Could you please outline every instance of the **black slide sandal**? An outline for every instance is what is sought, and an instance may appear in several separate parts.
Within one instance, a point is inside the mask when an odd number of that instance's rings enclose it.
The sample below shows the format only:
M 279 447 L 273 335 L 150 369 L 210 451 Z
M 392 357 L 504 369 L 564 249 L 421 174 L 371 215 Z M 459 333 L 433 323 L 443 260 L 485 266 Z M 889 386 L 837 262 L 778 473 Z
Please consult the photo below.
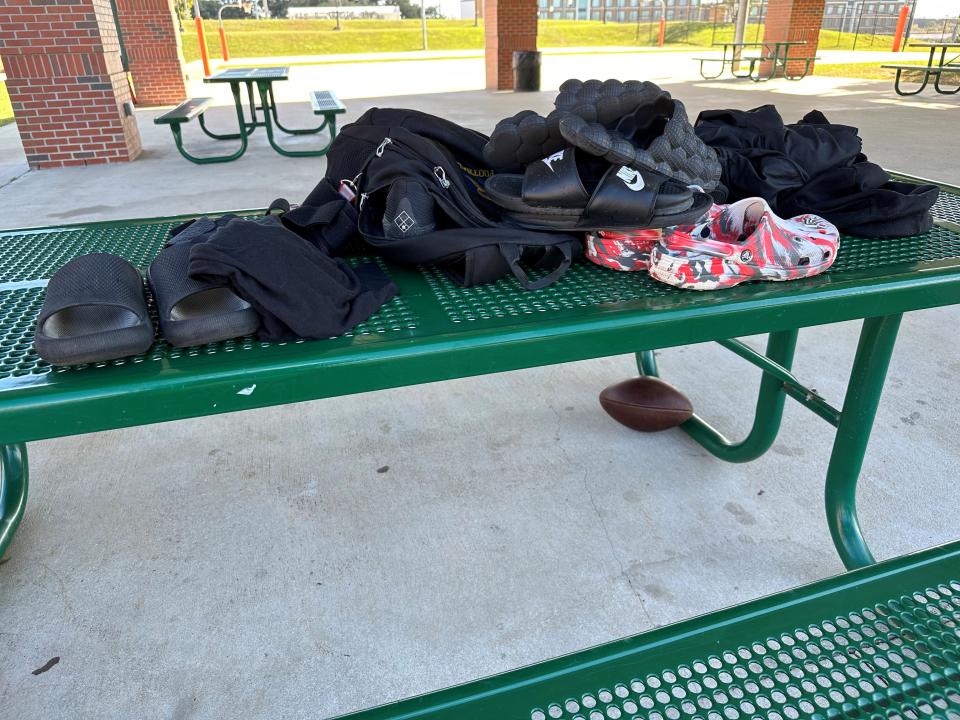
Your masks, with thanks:
M 149 266 L 148 279 L 157 307 L 161 334 L 168 343 L 177 347 L 185 347 L 222 341 L 255 333 L 260 325 L 259 316 L 250 304 L 236 295 L 230 288 L 192 279 L 188 273 L 191 242 L 178 242 L 163 249 Z
M 683 104 L 664 92 L 651 103 L 636 108 L 619 119 L 613 128 L 600 122 L 591 122 L 576 114 L 569 114 L 560 120 L 560 132 L 567 144 L 603 158 L 613 164 L 628 165 L 639 168 L 652 168 L 687 185 L 696 185 L 709 192 L 716 188 L 720 180 L 722 169 L 715 150 L 704 143 L 696 134 L 688 119 Z
M 58 270 L 49 281 L 35 331 L 35 349 L 42 359 L 54 365 L 70 365 L 100 362 L 142 353 L 152 346 L 154 333 L 145 298 L 142 278 L 138 270 L 123 258 L 105 253 L 93 253 L 74 258 Z
M 515 168 L 547 156 L 569 145 L 562 135 L 560 123 L 562 119 L 572 114 L 590 123 L 598 122 L 612 127 L 620 118 L 633 112 L 639 107 L 652 103 L 660 95 L 670 95 L 651 82 L 608 80 L 604 81 L 594 80 L 582 81 L 570 78 L 561 85 L 555 103 L 555 109 L 544 118 L 532 110 L 522 111 L 497 123 L 483 152 L 485 160 L 494 168 Z
M 686 187 L 664 175 L 650 170 L 609 164 L 602 160 L 585 154 L 581 157 L 575 149 L 568 149 L 528 165 L 524 175 L 502 174 L 492 176 L 485 182 L 485 189 L 490 199 L 508 210 L 507 217 L 519 227 L 568 231 L 659 228 L 696 222 L 710 207 L 712 202 L 709 196 Z

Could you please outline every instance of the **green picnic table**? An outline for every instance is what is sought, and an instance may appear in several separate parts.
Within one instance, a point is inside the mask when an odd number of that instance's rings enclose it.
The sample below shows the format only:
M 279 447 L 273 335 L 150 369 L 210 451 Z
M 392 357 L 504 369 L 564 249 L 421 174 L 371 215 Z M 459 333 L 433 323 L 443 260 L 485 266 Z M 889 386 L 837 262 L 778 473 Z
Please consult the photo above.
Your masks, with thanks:
M 246 338 L 181 350 L 159 341 L 145 354 L 95 365 L 54 368 L 37 358 L 31 342 L 48 277 L 70 257 L 100 251 L 117 253 L 145 269 L 181 217 L 70 225 L 0 232 L 0 553 L 8 549 L 25 510 L 28 486 L 27 443 L 31 441 L 634 352 L 640 373 L 657 373 L 653 350 L 715 340 L 763 371 L 753 427 L 742 441 L 731 441 L 698 416 L 682 429 L 720 459 L 740 463 L 759 457 L 773 445 L 787 397 L 797 401 L 836 428 L 824 490 L 826 517 L 839 556 L 853 574 L 469 685 L 368 712 L 364 720 L 392 718 L 563 720 L 786 718 L 960 718 L 960 548 L 956 545 L 875 566 L 855 512 L 857 482 L 902 315 L 911 311 L 960 303 L 960 188 L 943 185 L 933 229 L 924 235 L 880 240 L 844 237 L 835 266 L 822 276 L 785 283 L 753 284 L 716 292 L 688 292 L 660 284 L 639 273 L 617 273 L 583 262 L 552 287 L 527 293 L 512 279 L 473 288 L 458 287 L 437 269 L 384 266 L 401 289 L 397 297 L 347 335 L 327 340 L 273 344 Z M 860 338 L 844 400 L 836 407 L 792 374 L 791 366 L 801 327 L 862 319 Z M 735 338 L 768 333 L 767 353 L 758 353 Z
M 274 67 L 240 68 L 227 69 L 204 79 L 206 83 L 229 84 L 234 101 L 238 126 L 237 133 L 216 133 L 209 128 L 204 115 L 214 98 L 192 98 L 154 119 L 154 124 L 166 124 L 171 128 L 177 149 L 183 157 L 197 164 L 228 162 L 239 158 L 246 152 L 250 135 L 258 128 L 264 128 L 270 145 L 276 152 L 289 157 L 320 157 L 328 152 L 336 136 L 336 116 L 345 112 L 346 108 L 332 91 L 311 91 L 309 97 L 314 115 L 322 115 L 323 120 L 320 125 L 310 128 L 289 128 L 280 123 L 273 84 L 288 80 L 290 68 L 283 66 Z M 184 149 L 181 126 L 196 117 L 203 133 L 211 139 L 225 141 L 239 141 L 239 146 L 235 151 L 222 155 L 197 156 Z M 323 147 L 305 150 L 285 148 L 278 143 L 275 134 L 276 130 L 289 135 L 315 135 L 327 130 L 329 135 L 327 143 Z M 248 103 L 244 107 L 244 96 Z
M 948 58 L 946 53 L 960 50 L 960 43 L 936 42 L 938 43 L 910 43 L 910 47 L 924 48 L 929 50 L 927 65 L 893 64 L 883 64 L 880 68 L 896 70 L 894 88 L 896 93 L 901 96 L 909 96 L 918 94 L 926 88 L 930 79 L 934 78 L 934 87 L 937 93 L 945 95 L 953 95 L 960 92 L 960 53 Z M 902 77 L 904 73 L 922 73 L 922 77 L 918 81 L 918 85 L 912 90 L 905 89 L 902 84 Z M 953 86 L 943 82 L 944 78 L 952 78 L 954 82 Z
M 784 78 L 795 81 L 802 79 L 809 73 L 812 63 L 818 59 L 816 56 L 790 57 L 790 48 L 806 45 L 806 41 L 765 41 L 761 42 L 732 42 L 714 43 L 714 47 L 723 47 L 721 58 L 709 57 L 692 58 L 700 62 L 700 74 L 705 80 L 718 79 L 728 67 L 732 76 L 739 79 L 748 78 L 755 82 L 767 81 L 775 77 L 781 71 Z M 804 69 L 800 74 L 790 75 L 787 70 L 789 62 L 805 62 Z M 759 48 L 759 55 L 748 57 L 742 57 L 742 51 L 747 48 Z M 720 66 L 715 74 L 708 74 L 706 64 L 716 64 Z M 766 63 L 769 67 L 767 74 L 761 74 L 762 65 Z M 744 74 L 741 68 L 742 63 L 747 63 L 747 70 Z

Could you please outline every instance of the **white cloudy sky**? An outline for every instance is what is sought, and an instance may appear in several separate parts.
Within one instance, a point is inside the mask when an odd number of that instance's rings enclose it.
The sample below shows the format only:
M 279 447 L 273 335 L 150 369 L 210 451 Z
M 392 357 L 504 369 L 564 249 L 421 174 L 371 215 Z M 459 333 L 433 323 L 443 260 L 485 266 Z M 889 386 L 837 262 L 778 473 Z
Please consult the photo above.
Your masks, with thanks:
M 957 17 L 960 13 L 960 0 L 918 0 L 916 16 L 920 17 L 933 18 L 950 17 Z

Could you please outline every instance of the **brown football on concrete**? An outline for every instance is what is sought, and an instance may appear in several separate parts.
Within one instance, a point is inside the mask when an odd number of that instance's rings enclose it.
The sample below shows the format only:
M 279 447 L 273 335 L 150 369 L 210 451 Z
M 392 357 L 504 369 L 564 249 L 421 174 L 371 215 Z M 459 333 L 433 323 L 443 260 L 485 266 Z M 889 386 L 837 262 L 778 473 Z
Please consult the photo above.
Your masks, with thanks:
M 644 432 L 654 432 L 676 427 L 690 418 L 693 414 L 693 407 L 688 398 L 671 385 L 658 378 L 652 377 L 637 377 L 609 386 L 600 393 L 599 400 L 602 407 L 614 420 L 629 428 Z

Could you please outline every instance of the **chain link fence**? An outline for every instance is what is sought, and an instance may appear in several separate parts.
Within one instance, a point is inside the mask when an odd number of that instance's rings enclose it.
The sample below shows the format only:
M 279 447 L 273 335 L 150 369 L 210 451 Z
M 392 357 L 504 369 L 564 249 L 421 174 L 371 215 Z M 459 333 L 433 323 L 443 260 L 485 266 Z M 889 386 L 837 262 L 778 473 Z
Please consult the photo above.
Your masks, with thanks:
M 635 25 L 638 44 L 655 44 L 661 17 L 667 22 L 667 42 L 709 44 L 731 38 L 739 4 L 734 0 L 592 0 L 539 0 L 539 18 L 555 20 L 583 20 Z M 900 10 L 906 3 L 912 15 L 916 0 L 902 2 L 854 0 L 827 0 L 821 30 L 828 31 L 821 39 L 821 47 L 867 48 L 890 49 L 898 22 Z M 941 42 L 960 41 L 960 16 L 953 18 L 934 20 L 917 19 L 909 24 L 909 37 L 916 41 Z M 749 0 L 745 41 L 761 42 L 768 1 L 764 0 Z

